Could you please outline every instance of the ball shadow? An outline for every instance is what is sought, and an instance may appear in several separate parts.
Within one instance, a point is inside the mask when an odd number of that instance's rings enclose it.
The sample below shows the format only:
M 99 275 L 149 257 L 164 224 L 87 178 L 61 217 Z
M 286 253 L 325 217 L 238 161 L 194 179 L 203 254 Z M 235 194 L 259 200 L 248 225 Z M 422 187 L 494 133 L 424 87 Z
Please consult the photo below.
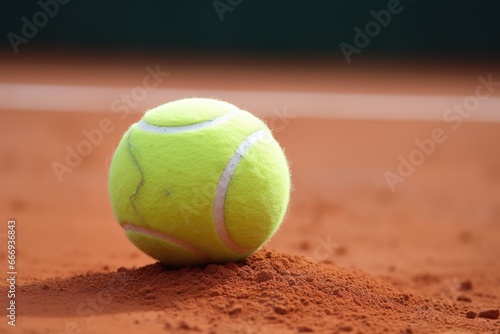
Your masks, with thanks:
M 238 275 L 232 267 L 238 267 L 243 264 L 210 265 L 203 267 L 199 267 L 175 269 L 157 263 L 134 269 L 121 268 L 114 272 L 89 273 L 66 278 L 57 278 L 18 286 L 17 301 L 20 316 L 28 316 L 57 317 L 62 316 L 75 317 L 91 317 L 100 314 L 120 313 L 133 311 L 164 310 L 186 302 L 212 295 L 220 295 L 221 286 Z M 7 287 L 0 287 L 0 295 L 6 295 Z

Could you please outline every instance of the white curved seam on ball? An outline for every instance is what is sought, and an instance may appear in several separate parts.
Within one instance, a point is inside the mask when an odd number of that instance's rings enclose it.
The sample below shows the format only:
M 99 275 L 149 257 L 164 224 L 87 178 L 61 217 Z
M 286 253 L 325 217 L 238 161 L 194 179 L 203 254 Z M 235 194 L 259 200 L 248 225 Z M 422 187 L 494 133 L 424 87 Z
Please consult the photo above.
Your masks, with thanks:
M 225 122 L 231 119 L 242 111 L 238 109 L 231 112 L 216 118 L 208 120 L 193 124 L 181 126 L 158 126 L 152 125 L 148 123 L 143 119 L 136 124 L 139 128 L 145 131 L 150 132 L 162 134 L 171 134 L 198 130 L 217 125 Z
M 191 252 L 205 261 L 208 262 L 212 261 L 212 259 L 202 251 L 187 242 L 161 232 L 153 230 L 143 227 L 127 223 L 121 225 L 124 229 L 124 230 L 146 235 L 151 237 L 169 242 L 181 247 Z
M 247 152 L 252 146 L 256 142 L 265 138 L 270 138 L 270 133 L 265 130 L 260 130 L 251 134 L 243 140 L 235 152 L 226 166 L 219 180 L 216 191 L 214 203 L 214 219 L 216 231 L 220 239 L 227 248 L 237 253 L 245 253 L 251 251 L 250 249 L 244 249 L 233 241 L 229 235 L 225 223 L 225 204 L 227 191 L 232 177 L 238 165 Z

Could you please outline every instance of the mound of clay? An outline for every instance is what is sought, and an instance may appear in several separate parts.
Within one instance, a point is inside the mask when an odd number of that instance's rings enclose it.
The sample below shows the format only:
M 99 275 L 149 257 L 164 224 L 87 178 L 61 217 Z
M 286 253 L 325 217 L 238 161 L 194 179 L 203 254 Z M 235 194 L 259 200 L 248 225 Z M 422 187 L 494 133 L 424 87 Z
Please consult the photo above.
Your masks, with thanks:
M 135 312 L 162 311 L 164 315 L 154 321 L 162 321 L 165 332 L 243 333 L 283 332 L 346 333 L 426 333 L 441 332 L 451 329 L 475 333 L 492 332 L 499 323 L 488 320 L 469 319 L 465 317 L 465 310 L 458 304 L 445 304 L 401 291 L 366 274 L 336 267 L 332 265 L 311 263 L 304 258 L 263 250 L 243 262 L 194 268 L 175 269 L 155 264 L 136 269 L 120 269 L 115 272 L 91 273 L 64 279 L 54 279 L 20 286 L 20 317 L 85 317 L 92 313 L 113 314 Z M 147 320 L 135 320 L 136 325 L 142 325 Z

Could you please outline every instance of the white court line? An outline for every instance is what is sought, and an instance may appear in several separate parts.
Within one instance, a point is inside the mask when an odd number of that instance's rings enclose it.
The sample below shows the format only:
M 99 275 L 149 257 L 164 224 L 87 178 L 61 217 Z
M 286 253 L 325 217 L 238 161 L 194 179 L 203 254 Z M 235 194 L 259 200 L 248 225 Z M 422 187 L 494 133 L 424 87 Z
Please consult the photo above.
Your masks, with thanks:
M 390 94 L 357 94 L 314 92 L 269 91 L 206 90 L 202 89 L 179 89 L 159 88 L 148 91 L 146 99 L 130 111 L 141 112 L 169 101 L 187 97 L 215 97 L 227 101 L 261 116 L 273 115 L 273 110 L 281 111 L 286 108 L 286 113 L 293 117 L 316 118 L 349 119 L 404 120 L 442 120 L 446 110 L 456 104 L 461 104 L 467 96 L 398 95 Z M 41 111 L 59 111 L 63 112 L 80 111 L 97 111 L 108 112 L 112 111 L 112 103 L 123 94 L 130 94 L 134 87 L 52 85 L 0 83 L 0 110 Z M 478 109 L 466 120 L 484 122 L 500 122 L 500 97 L 496 96 L 481 101 Z

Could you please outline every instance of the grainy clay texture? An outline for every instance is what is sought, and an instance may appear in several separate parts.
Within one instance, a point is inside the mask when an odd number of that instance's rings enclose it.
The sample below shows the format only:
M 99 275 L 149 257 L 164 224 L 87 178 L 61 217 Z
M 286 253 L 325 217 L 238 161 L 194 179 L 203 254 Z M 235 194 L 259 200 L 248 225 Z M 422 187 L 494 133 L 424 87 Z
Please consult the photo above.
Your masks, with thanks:
M 273 121 L 275 134 L 290 160 L 294 186 L 290 207 L 282 227 L 265 248 L 243 262 L 178 269 L 162 266 L 139 251 L 127 240 L 112 214 L 107 193 L 107 172 L 110 156 L 126 128 L 141 117 L 141 113 L 131 113 L 123 120 L 116 114 L 99 110 L 73 113 L 2 110 L 0 114 L 0 172 L 2 190 L 0 194 L 0 273 L 0 333 L 326 333 L 500 333 L 500 150 L 500 123 L 464 123 L 457 131 L 442 122 L 328 120 L 294 117 L 283 123 Z M 415 139 L 425 140 L 436 127 L 442 128 L 449 137 L 392 192 L 384 176 L 385 171 L 397 171 L 400 156 L 407 158 L 416 148 Z M 6 220 L 16 218 L 18 244 L 17 319 L 15 328 L 8 326 L 5 315 L 7 287 L 5 276 L 7 271 L 5 242 Z M 81 131 L 95 129 L 105 117 L 115 126 L 90 153 L 59 182 L 51 166 L 54 161 L 64 162 L 67 146 L 74 147 L 85 138 Z M 180 66 L 175 74 L 185 80 L 191 76 L 200 84 L 209 85 L 207 77 L 184 73 Z M 473 90 L 475 77 L 471 75 L 470 86 L 465 79 L 453 79 L 464 93 Z M 448 88 L 442 77 L 435 81 Z M 87 77 L 70 72 L 81 81 Z
M 399 332 L 403 333 L 445 331 L 450 328 L 460 329 L 464 332 L 495 332 L 499 321 L 478 319 L 470 320 L 464 316 L 467 311 L 475 308 L 470 303 L 438 298 L 426 298 L 425 294 L 408 292 L 384 281 L 357 271 L 344 269 L 328 264 L 314 264 L 301 257 L 263 250 L 241 263 L 229 263 L 225 265 L 211 265 L 201 268 L 170 269 L 158 264 L 151 264 L 135 269 L 120 268 L 114 272 L 104 271 L 75 276 L 64 279 L 50 279 L 23 285 L 20 290 L 23 297 L 20 301 L 24 306 L 23 316 L 41 318 L 55 316 L 61 318 L 72 316 L 73 311 L 79 309 L 82 299 L 87 303 L 79 310 L 84 316 L 82 323 L 93 320 L 92 304 L 117 322 L 139 331 L 147 331 L 148 327 L 161 328 L 165 332 L 225 332 L 248 333 L 277 332 L 289 333 L 306 332 L 337 333 L 372 333 Z M 489 317 L 498 320 L 498 310 Z

